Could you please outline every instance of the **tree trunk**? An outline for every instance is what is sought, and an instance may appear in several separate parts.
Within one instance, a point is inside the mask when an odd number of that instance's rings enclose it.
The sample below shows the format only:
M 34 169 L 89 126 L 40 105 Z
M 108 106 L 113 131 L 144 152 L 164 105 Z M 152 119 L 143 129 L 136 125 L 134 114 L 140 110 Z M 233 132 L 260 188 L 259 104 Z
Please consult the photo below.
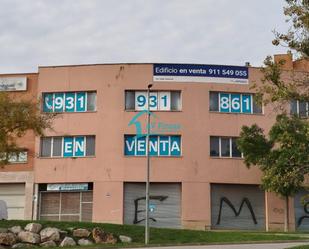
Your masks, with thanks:
M 285 196 L 285 210 L 284 225 L 284 232 L 288 232 L 289 230 L 289 196 Z

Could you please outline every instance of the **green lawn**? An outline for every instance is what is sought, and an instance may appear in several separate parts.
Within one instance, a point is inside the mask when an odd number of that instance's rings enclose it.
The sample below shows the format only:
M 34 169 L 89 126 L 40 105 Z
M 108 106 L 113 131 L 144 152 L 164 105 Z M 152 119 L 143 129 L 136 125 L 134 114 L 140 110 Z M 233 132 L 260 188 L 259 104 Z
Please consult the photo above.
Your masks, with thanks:
M 304 246 L 299 246 L 287 248 L 288 249 L 309 249 L 309 245 L 302 245 Z
M 304 240 L 304 237 L 298 236 L 298 233 L 288 234 L 284 234 L 261 232 L 228 231 L 201 231 L 170 229 L 165 229 L 151 228 L 150 243 L 153 245 L 166 245 L 189 244 L 227 243 L 249 242 L 256 241 L 264 241 Z M 59 228 L 63 230 L 69 230 L 69 228 L 86 228 L 90 229 L 94 227 L 101 227 L 107 232 L 117 235 L 126 235 L 131 237 L 134 243 L 131 243 L 130 246 L 138 246 L 144 244 L 144 227 L 138 226 L 95 223 L 75 222 L 61 222 L 39 221 L 44 227 L 50 226 Z M 0 227 L 4 227 L 7 228 L 16 225 L 24 226 L 30 221 L 21 221 L 13 220 L 11 221 L 0 221 Z M 116 246 L 123 246 L 120 243 Z

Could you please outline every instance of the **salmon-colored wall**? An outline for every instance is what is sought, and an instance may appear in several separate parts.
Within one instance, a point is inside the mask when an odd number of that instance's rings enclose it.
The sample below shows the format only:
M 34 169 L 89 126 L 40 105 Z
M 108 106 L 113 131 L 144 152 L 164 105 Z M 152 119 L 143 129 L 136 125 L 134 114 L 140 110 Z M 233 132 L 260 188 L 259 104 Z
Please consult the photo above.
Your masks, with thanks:
M 40 67 L 39 72 L 39 80 L 38 93 L 41 97 L 43 92 L 87 91 L 97 90 L 97 111 L 88 113 L 68 113 L 60 114 L 54 121 L 54 129 L 46 132 L 46 136 L 85 135 L 96 135 L 96 156 L 87 158 L 59 158 L 55 159 L 45 158 L 35 158 L 35 183 L 87 182 L 94 182 L 94 197 L 93 220 L 118 223 L 123 223 L 123 182 L 144 182 L 146 175 L 146 157 L 124 157 L 124 134 L 135 134 L 135 128 L 127 125 L 137 112 L 124 110 L 124 90 L 146 90 L 148 84 L 152 82 L 153 64 L 121 64 L 117 65 L 95 65 L 52 67 Z M 182 135 L 182 157 L 159 157 L 151 158 L 151 182 L 180 182 L 182 186 L 182 222 L 184 227 L 206 229 L 210 228 L 210 183 L 260 184 L 261 174 L 256 167 L 249 169 L 245 167 L 242 159 L 233 159 L 211 158 L 209 154 L 209 137 L 214 135 L 223 136 L 239 136 L 242 125 L 250 125 L 256 123 L 267 132 L 274 121 L 275 114 L 272 106 L 265 107 L 263 114 L 254 115 L 213 113 L 209 111 L 209 91 L 240 92 L 254 92 L 250 87 L 255 83 L 260 84 L 262 75 L 259 68 L 249 67 L 249 85 L 196 83 L 154 82 L 153 90 L 180 90 L 182 97 L 182 110 L 178 112 L 155 112 L 161 122 L 181 124 L 180 132 L 173 133 Z M 265 208 L 266 219 L 275 226 L 282 218 L 269 208 Z M 266 195 L 266 203 L 275 203 L 276 208 L 282 208 L 282 204 L 276 196 Z M 40 139 L 36 138 L 35 150 L 39 152 Z
M 4 172 L 27 171 L 33 171 L 33 168 L 35 153 L 34 147 L 35 143 L 35 136 L 32 131 L 28 131 L 25 135 L 17 140 L 17 144 L 22 148 L 28 149 L 28 159 L 27 163 L 16 163 L 10 164 L 0 168 L 0 172 Z M 34 73 L 32 74 L 12 74 L 0 75 L 0 77 L 27 77 L 27 91 L 8 92 L 13 99 L 17 101 L 22 99 L 37 101 L 37 92 L 38 78 L 38 74 Z
M 38 90 L 40 97 L 43 92 L 56 92 L 97 90 L 97 111 L 92 113 L 72 113 L 59 115 L 54 122 L 54 131 L 47 131 L 45 135 L 96 135 L 96 156 L 89 158 L 61 158 L 57 159 L 37 158 L 35 162 L 35 179 L 37 183 L 68 182 L 94 182 L 94 221 L 105 220 L 120 223 L 123 217 L 123 182 L 140 182 L 145 180 L 146 157 L 124 157 L 124 134 L 135 134 L 135 128 L 127 125 L 136 112 L 128 112 L 124 110 L 124 91 L 131 89 L 146 89 L 148 84 L 152 81 L 152 64 L 132 65 L 107 65 L 64 67 L 54 67 L 39 68 L 39 85 Z M 161 83 L 155 82 L 152 90 L 181 90 L 182 98 L 182 110 L 178 112 L 155 112 L 160 121 L 167 123 L 177 123 L 181 125 L 182 147 L 182 156 L 169 158 L 151 158 L 151 182 L 182 182 L 182 215 L 183 223 L 194 227 L 195 222 L 204 227 L 210 225 L 210 183 L 230 183 L 259 184 L 260 174 L 257 168 L 247 169 L 243 164 L 243 159 L 214 159 L 209 156 L 209 135 L 230 136 L 238 136 L 242 125 L 257 123 L 267 130 L 273 121 L 271 110 L 267 107 L 263 115 L 226 114 L 209 112 L 209 91 L 244 92 L 252 92 L 249 85 L 237 85 L 198 83 Z M 261 76 L 259 69 L 250 68 L 250 83 L 258 82 Z M 111 188 L 111 197 L 106 198 L 104 194 L 106 188 Z M 39 151 L 39 138 L 36 138 L 36 151 Z M 111 210 L 121 210 L 110 215 Z M 191 205 L 194 199 L 195 206 Z

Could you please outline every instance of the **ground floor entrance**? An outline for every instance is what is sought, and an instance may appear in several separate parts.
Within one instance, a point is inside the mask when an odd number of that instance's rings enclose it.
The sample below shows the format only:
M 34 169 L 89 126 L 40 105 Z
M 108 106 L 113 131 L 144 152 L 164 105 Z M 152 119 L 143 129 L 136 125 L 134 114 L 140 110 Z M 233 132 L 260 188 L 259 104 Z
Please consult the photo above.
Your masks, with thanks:
M 88 183 L 84 183 L 80 184 L 39 184 L 39 197 L 38 218 L 41 220 L 66 221 L 92 221 L 93 193 L 92 184 Z
M 181 183 L 151 183 L 150 188 L 150 203 L 149 207 L 150 215 L 150 226 L 154 227 L 158 227 L 181 228 Z M 127 224 L 144 225 L 145 217 L 145 183 L 124 183 L 124 223 Z
M 265 229 L 265 193 L 256 185 L 247 185 L 225 184 L 211 184 L 211 227 L 215 229 L 231 229 L 260 230 Z
M 15 219 L 24 219 L 25 207 L 25 184 L 21 183 L 4 183 L 6 184 L 1 183 L 0 186 L 0 193 L 1 209 L 0 213 L 4 216 L 0 218 Z

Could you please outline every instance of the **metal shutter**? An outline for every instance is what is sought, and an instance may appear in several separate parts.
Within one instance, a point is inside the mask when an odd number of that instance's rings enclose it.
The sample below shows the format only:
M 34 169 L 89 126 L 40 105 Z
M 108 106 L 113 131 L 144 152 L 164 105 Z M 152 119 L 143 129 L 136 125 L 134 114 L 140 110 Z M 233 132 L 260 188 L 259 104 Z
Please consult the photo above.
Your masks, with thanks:
M 297 230 L 309 230 L 309 192 L 304 191 L 300 191 L 299 193 L 295 195 L 294 200 L 295 220 L 295 225 Z
M 150 183 L 150 209 L 153 211 L 150 211 L 150 226 L 154 227 L 158 227 L 181 228 L 181 184 Z M 145 213 L 145 183 L 125 183 L 124 194 L 125 198 L 124 209 L 124 220 L 125 224 L 131 224 L 144 225 Z
M 265 229 L 265 194 L 257 185 L 244 185 L 222 184 L 211 184 L 211 220 L 212 228 L 217 229 L 237 229 L 256 230 Z
M 24 219 L 25 196 L 25 184 L 0 184 L 0 200 L 2 200 L 6 203 L 8 215 L 8 219 Z

